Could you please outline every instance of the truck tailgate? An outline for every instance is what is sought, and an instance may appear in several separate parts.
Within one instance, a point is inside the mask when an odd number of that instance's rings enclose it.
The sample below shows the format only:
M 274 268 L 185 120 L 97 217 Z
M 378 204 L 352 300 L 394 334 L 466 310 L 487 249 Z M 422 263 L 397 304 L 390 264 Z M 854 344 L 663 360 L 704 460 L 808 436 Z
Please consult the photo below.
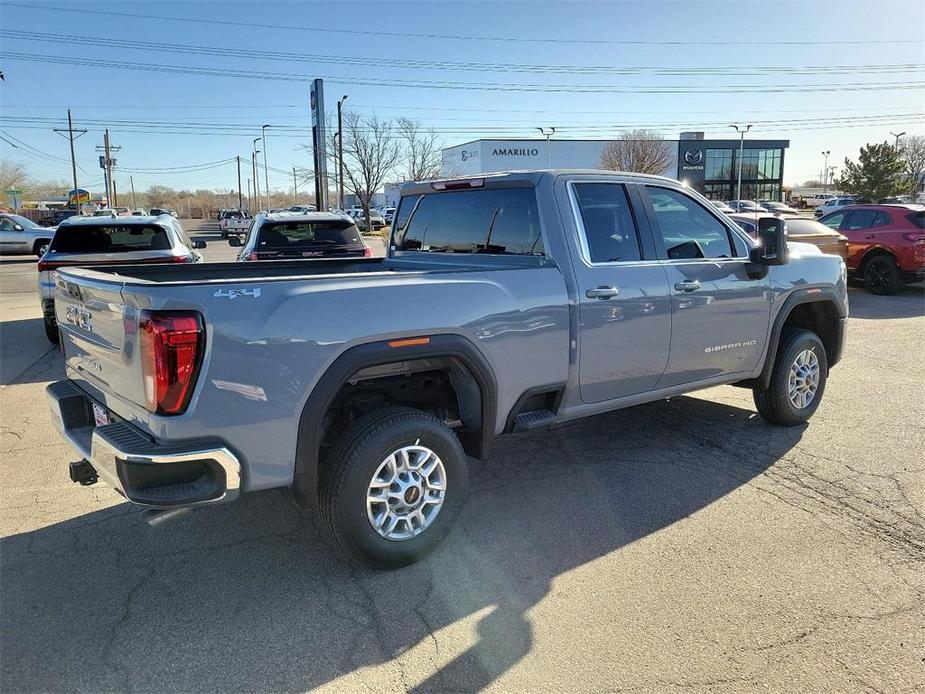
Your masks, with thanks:
M 118 280 L 106 281 L 70 276 L 59 271 L 55 276 L 55 312 L 61 336 L 61 345 L 69 377 L 79 382 L 83 381 L 94 391 L 117 395 L 137 404 L 144 403 L 144 389 L 141 367 L 138 363 L 136 337 L 137 311 L 123 301 L 122 282 Z

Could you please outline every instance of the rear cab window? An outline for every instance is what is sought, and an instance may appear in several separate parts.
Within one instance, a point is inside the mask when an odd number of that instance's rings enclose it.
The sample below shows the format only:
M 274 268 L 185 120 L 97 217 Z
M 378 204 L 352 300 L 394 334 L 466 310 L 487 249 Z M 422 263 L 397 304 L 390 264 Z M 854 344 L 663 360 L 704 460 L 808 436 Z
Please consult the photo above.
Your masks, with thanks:
M 456 253 L 545 256 L 535 190 L 531 188 L 499 188 L 438 192 L 402 198 L 394 224 L 392 245 L 395 250 L 437 253 Z
M 278 221 L 266 222 L 260 226 L 255 246 L 257 251 L 268 250 L 278 250 L 298 248 L 327 248 L 333 246 L 349 246 L 362 244 L 359 232 L 352 221 L 344 219 L 317 221 Z
M 168 250 L 172 248 L 172 242 L 166 229 L 157 225 L 138 225 L 99 224 L 101 225 L 63 225 L 58 228 L 49 247 L 50 251 L 62 253 L 121 253 L 158 250 Z

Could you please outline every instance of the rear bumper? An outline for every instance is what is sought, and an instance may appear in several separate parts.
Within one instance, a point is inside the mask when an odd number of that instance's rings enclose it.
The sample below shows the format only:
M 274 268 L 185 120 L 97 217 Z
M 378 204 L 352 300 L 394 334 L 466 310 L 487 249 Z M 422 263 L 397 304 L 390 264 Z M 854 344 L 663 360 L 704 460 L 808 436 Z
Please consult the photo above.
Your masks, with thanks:
M 99 476 L 130 502 L 149 508 L 162 509 L 223 503 L 233 500 L 239 495 L 241 482 L 241 467 L 238 458 L 220 443 L 207 440 L 166 445 L 155 443 L 126 421 L 118 421 L 102 426 L 95 425 L 91 399 L 68 380 L 50 383 L 46 389 L 53 422 L 59 432 L 96 471 Z

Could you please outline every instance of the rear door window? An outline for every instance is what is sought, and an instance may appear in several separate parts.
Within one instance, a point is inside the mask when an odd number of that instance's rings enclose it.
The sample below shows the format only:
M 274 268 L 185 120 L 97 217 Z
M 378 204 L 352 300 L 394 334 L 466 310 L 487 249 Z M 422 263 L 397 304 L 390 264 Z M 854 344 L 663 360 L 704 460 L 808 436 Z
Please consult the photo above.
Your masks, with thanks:
M 680 192 L 670 189 L 651 186 L 645 186 L 654 211 L 656 226 L 656 233 L 661 233 L 668 259 L 673 260 L 712 258 L 730 258 L 735 257 L 730 238 L 730 233 L 722 223 L 695 200 Z
M 164 228 L 154 225 L 66 225 L 58 228 L 50 246 L 50 250 L 63 253 L 116 253 L 161 250 L 169 250 L 172 246 L 170 236 Z
M 586 244 L 590 262 L 595 263 L 624 262 L 638 260 L 642 257 L 635 223 L 623 185 L 610 183 L 576 183 L 574 188 L 581 215 Z
M 472 190 L 426 194 L 413 206 L 413 199 L 403 198 L 399 209 L 394 244 L 397 250 L 451 253 L 466 253 L 544 255 L 544 250 L 534 188 L 508 188 Z M 407 207 L 414 207 L 413 212 Z
M 269 222 L 260 227 L 256 250 L 281 250 L 298 248 L 340 246 L 360 244 L 361 240 L 357 228 L 350 220 L 338 220 L 313 221 Z

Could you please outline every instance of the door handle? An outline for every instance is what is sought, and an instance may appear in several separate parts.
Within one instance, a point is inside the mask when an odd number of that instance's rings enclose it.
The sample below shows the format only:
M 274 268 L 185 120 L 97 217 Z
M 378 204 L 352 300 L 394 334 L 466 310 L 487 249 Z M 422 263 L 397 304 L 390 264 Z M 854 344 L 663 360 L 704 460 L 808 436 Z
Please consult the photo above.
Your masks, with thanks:
M 875 239 L 875 236 L 873 235 L 866 235 L 865 238 L 867 240 L 871 240 Z
M 596 298 L 602 300 L 606 300 L 614 297 L 619 294 L 619 289 L 611 286 L 600 286 L 594 289 L 590 289 L 586 290 L 585 294 L 587 298 Z
M 700 282 L 697 280 L 687 280 L 685 281 L 677 282 L 673 287 L 678 291 L 691 292 L 696 290 L 700 288 Z

